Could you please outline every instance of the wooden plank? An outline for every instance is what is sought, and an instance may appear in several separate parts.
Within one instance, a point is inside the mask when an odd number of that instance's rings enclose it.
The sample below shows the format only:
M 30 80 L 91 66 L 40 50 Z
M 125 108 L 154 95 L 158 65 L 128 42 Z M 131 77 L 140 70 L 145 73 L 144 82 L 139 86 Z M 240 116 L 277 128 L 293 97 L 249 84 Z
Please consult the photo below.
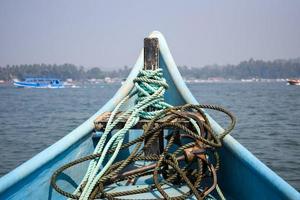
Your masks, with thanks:
M 109 118 L 111 114 L 111 112 L 104 112 L 96 118 L 94 122 L 96 132 L 97 131 L 104 131 L 107 124 Z M 149 122 L 149 120 L 143 119 L 141 119 L 136 125 L 131 128 L 134 129 L 142 129 L 145 124 Z M 186 126 L 191 126 L 190 121 L 180 118 L 182 119 L 178 120 L 180 119 L 175 119 L 171 121 L 173 122 L 178 122 Z M 116 125 L 115 129 L 119 129 L 123 128 L 126 122 L 126 119 L 122 120 Z M 164 123 L 164 122 L 169 120 L 169 118 L 167 116 L 156 121 L 156 123 L 161 124 L 159 123 Z M 198 114 L 197 116 L 203 121 L 205 121 L 204 120 L 201 115 Z M 121 112 L 120 112 L 116 114 L 116 117 L 120 116 L 123 113 Z
M 156 70 L 159 66 L 159 45 L 158 38 L 144 38 L 144 69 L 147 70 Z M 163 130 L 162 133 L 159 134 L 159 137 L 157 141 L 154 141 L 152 145 L 148 148 L 144 150 L 145 155 L 149 155 L 154 154 L 158 155 L 162 152 L 163 148 Z M 148 110 L 149 111 L 153 111 L 153 108 L 149 107 Z M 145 138 L 145 143 L 146 143 L 149 138 Z
M 154 70 L 158 68 L 159 66 L 159 45 L 158 38 L 145 38 L 144 41 L 144 69 L 147 70 Z

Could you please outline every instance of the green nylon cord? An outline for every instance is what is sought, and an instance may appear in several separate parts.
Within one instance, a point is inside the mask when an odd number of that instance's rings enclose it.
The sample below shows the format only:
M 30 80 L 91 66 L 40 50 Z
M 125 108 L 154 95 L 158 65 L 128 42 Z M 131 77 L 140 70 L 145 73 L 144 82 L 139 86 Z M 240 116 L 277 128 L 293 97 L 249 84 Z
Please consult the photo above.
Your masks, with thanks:
M 134 87 L 130 93 L 120 101 L 112 112 L 110 116 L 104 131 L 92 155 L 102 155 L 91 160 L 86 173 L 80 184 L 73 193 L 73 195 L 77 195 L 80 200 L 86 200 L 94 196 L 95 188 L 103 176 L 106 179 L 107 173 L 111 173 L 110 171 L 119 152 L 123 147 L 123 143 L 126 133 L 142 118 L 151 120 L 162 117 L 166 108 L 174 107 L 164 102 L 164 94 L 168 86 L 165 79 L 163 78 L 162 69 L 158 69 L 156 70 L 141 70 L 137 77 L 134 80 Z M 136 96 L 135 105 L 116 117 L 117 114 L 125 103 Z M 124 127 L 118 130 L 109 139 L 108 136 L 119 122 L 126 120 Z M 200 137 L 200 129 L 195 120 L 191 118 L 188 119 L 195 128 L 197 136 Z M 223 200 L 223 196 L 221 191 L 217 189 L 218 193 Z M 192 184 L 187 180 L 185 180 L 189 183 L 191 188 L 194 189 Z M 196 195 L 199 192 L 193 191 Z M 107 157 L 108 161 L 104 162 Z M 151 110 L 147 109 L 151 106 Z M 206 197 L 209 199 L 210 196 Z M 226 135 L 225 133 L 222 137 Z M 186 178 L 184 174 L 182 175 Z M 159 183 L 157 183 L 158 187 Z
M 163 110 L 160 115 L 166 117 L 167 121 L 162 124 L 153 125 L 160 119 L 159 115 L 155 117 L 146 124 L 143 135 L 127 143 L 122 145 L 121 149 L 137 144 L 127 159 L 112 164 L 105 174 L 100 178 L 89 197 L 90 199 L 99 198 L 104 198 L 118 200 L 120 196 L 132 195 L 133 194 L 149 192 L 156 188 L 162 194 L 164 198 L 171 200 L 182 200 L 191 195 L 192 189 L 194 194 L 196 194 L 195 188 L 198 188 L 202 179 L 210 175 L 203 171 L 203 161 L 205 161 L 207 167 L 210 162 L 212 162 L 209 167 L 205 170 L 216 173 L 220 166 L 219 164 L 220 160 L 216 151 L 211 155 L 213 160 L 209 161 L 210 157 L 206 152 L 206 161 L 201 158 L 197 160 L 198 166 L 198 171 L 196 170 L 190 171 L 191 163 L 185 163 L 188 164 L 179 168 L 179 164 L 177 161 L 178 156 L 183 154 L 184 149 L 192 147 L 196 145 L 195 141 L 199 141 L 202 137 L 208 138 L 213 141 L 215 137 L 209 137 L 215 134 L 208 129 L 200 134 L 198 133 L 197 124 L 202 125 L 206 124 L 209 126 L 208 118 L 205 115 L 201 109 L 211 109 L 220 111 L 228 115 L 232 122 L 217 136 L 221 140 L 232 130 L 235 124 L 235 117 L 228 111 L 220 107 L 211 105 L 196 105 L 186 104 L 186 105 Z M 155 174 L 153 174 L 153 179 L 155 180 L 155 184 L 147 188 L 118 192 L 108 193 L 104 191 L 104 185 L 115 175 L 131 163 L 139 160 L 156 161 Z M 177 130 L 181 137 L 193 138 L 194 142 L 182 145 L 178 143 L 175 145 L 179 145 L 177 150 L 174 153 L 168 152 L 169 147 L 178 139 L 177 134 L 172 134 L 170 138 L 166 138 L 168 142 L 163 152 L 165 152 L 159 156 L 155 155 L 143 157 L 143 149 L 149 147 L 162 131 L 166 127 Z M 162 165 L 168 165 L 176 171 L 176 173 L 170 171 L 168 176 L 164 177 L 166 182 L 171 183 L 180 175 L 188 185 L 190 191 L 179 196 L 175 197 L 170 197 L 162 190 L 162 186 L 158 179 L 158 174 L 161 169 Z M 57 186 L 56 181 L 58 175 L 68 168 L 85 161 L 94 159 L 103 155 L 100 153 L 98 154 L 92 154 L 76 160 L 61 167 L 53 173 L 51 180 L 51 186 L 57 191 L 65 196 L 75 199 L 79 199 L 80 195 L 74 195 L 64 191 Z M 199 189 L 201 196 L 198 195 L 197 199 L 202 199 L 203 196 L 206 199 L 215 199 L 208 194 L 213 190 L 214 184 L 209 188 Z M 174 123 L 173 119 L 181 119 L 190 120 L 194 127 L 194 130 L 180 123 Z M 212 147 L 206 147 L 212 150 L 216 147 L 220 147 L 216 141 L 212 142 L 202 139 L 202 141 Z M 204 121 L 202 123 L 199 119 L 194 118 L 195 115 L 188 111 L 198 112 L 203 117 Z M 216 183 L 215 188 L 221 199 L 225 199 L 218 185 Z M 141 141 L 142 143 L 147 136 L 149 138 L 142 149 L 140 149 Z M 190 180 L 187 180 L 186 173 L 195 178 L 191 184 Z M 138 173 L 131 175 L 135 177 L 140 176 L 144 176 L 145 174 Z M 107 154 L 113 154 L 116 149 L 110 149 Z M 121 181 L 124 177 L 120 179 L 116 179 L 115 181 Z M 161 156 L 164 156 L 163 160 L 161 160 Z M 216 182 L 216 177 L 212 181 Z
M 138 122 L 140 118 L 151 119 L 167 108 L 172 106 L 164 102 L 163 96 L 168 86 L 165 79 L 163 78 L 162 69 L 155 70 L 141 70 L 138 76 L 134 81 L 135 87 L 115 108 L 112 112 L 104 132 L 101 137 L 93 153 L 97 154 L 101 153 L 101 157 L 95 159 L 90 162 L 87 172 L 77 189 L 73 192 L 77 194 L 84 183 L 86 183 L 80 196 L 80 200 L 87 200 L 98 181 L 113 163 L 119 152 L 123 142 L 125 134 Z M 129 109 L 120 116 L 115 119 L 116 114 L 127 101 L 135 95 L 139 98 L 137 98 L 135 106 Z M 107 141 L 107 136 L 122 119 L 127 119 L 127 120 L 123 128 L 119 130 Z M 115 149 L 114 153 L 106 163 L 103 163 L 106 157 L 108 152 L 111 147 Z M 152 111 L 147 111 L 147 107 L 153 107 Z

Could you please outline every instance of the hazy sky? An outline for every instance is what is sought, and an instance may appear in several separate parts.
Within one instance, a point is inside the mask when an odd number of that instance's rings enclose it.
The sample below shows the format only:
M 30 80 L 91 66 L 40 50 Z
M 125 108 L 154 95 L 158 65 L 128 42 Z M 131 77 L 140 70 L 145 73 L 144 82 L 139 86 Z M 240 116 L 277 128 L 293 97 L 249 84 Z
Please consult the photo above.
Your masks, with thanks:
M 234 64 L 250 58 L 270 60 L 278 58 L 291 58 L 300 56 L 300 0 L 253 0 L 249 1 L 239 0 L 234 1 L 228 0 L 212 0 L 180 1 L 172 0 L 148 1 L 138 0 L 132 1 L 68 0 L 0 0 L 0 65 L 13 64 L 22 64 L 43 63 L 54 64 L 71 63 L 91 67 L 98 66 L 109 68 L 133 65 L 143 45 L 143 40 L 152 30 L 160 30 L 166 38 L 177 65 L 200 66 L 207 64 Z

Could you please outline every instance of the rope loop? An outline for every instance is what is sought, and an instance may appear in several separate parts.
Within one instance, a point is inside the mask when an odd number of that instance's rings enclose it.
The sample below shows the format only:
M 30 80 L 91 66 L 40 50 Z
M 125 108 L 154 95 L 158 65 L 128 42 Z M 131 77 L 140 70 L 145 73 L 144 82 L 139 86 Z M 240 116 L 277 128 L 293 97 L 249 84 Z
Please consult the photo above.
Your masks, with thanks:
M 168 87 L 168 85 L 163 77 L 162 69 L 158 69 L 156 70 L 140 70 L 139 74 L 134 80 L 134 89 L 122 100 L 118 104 L 112 112 L 107 123 L 105 130 L 100 139 L 95 149 L 93 154 L 102 155 L 92 160 L 91 160 L 86 174 L 80 184 L 74 192 L 73 195 L 78 196 L 80 200 L 88 200 L 98 182 L 107 172 L 113 164 L 121 149 L 126 133 L 141 119 L 139 118 L 151 119 L 160 114 L 165 109 L 172 106 L 164 102 L 164 95 L 165 91 Z M 136 95 L 135 105 L 123 113 L 122 115 L 115 117 L 118 112 L 125 103 L 135 96 Z M 126 123 L 122 129 L 116 131 L 111 138 L 106 137 L 114 130 L 114 128 L 122 119 L 126 119 Z M 107 156 L 110 149 L 115 149 L 111 156 Z M 82 192 L 79 195 L 80 188 L 83 188 Z M 105 158 L 108 158 L 108 162 L 104 162 Z M 123 167 L 121 165 L 119 169 L 120 171 Z
M 138 102 L 143 101 L 151 97 L 155 99 L 155 101 L 151 105 L 144 109 L 139 112 L 139 117 L 147 119 L 151 119 L 155 116 L 159 115 L 162 111 L 163 110 L 172 106 L 166 103 L 163 96 L 165 92 L 165 91 L 168 87 L 168 85 L 164 77 L 163 76 L 163 72 L 161 68 L 154 70 L 140 70 L 138 77 L 133 80 L 137 94 L 138 98 L 137 98 L 135 103 L 137 104 Z M 147 109 L 150 107 L 152 109 Z
M 103 198 L 115 200 L 120 200 L 123 196 L 149 192 L 155 189 L 161 194 L 162 198 L 169 200 L 182 200 L 195 195 L 196 199 L 200 200 L 207 199 L 216 199 L 210 194 L 215 188 L 221 199 L 225 199 L 217 183 L 217 171 L 220 167 L 220 160 L 217 148 L 222 147 L 223 139 L 234 128 L 236 121 L 235 117 L 228 111 L 222 107 L 211 105 L 198 105 L 188 104 L 181 106 L 174 107 L 168 104 L 164 100 L 164 94 L 168 86 L 163 76 L 162 69 L 156 70 L 141 70 L 138 75 L 134 80 L 134 88 L 125 98 L 121 100 L 111 113 L 104 131 L 92 154 L 71 162 L 61 167 L 52 175 L 51 184 L 54 189 L 65 196 L 74 199 L 85 200 L 99 198 Z M 56 185 L 56 179 L 63 171 L 71 167 L 91 159 L 86 174 L 77 188 L 72 194 L 64 191 Z M 119 192 L 110 192 L 105 190 L 105 186 L 125 180 L 131 181 L 140 177 L 152 177 L 153 183 L 148 187 Z M 216 133 L 211 126 L 209 119 L 203 109 L 210 109 L 219 111 L 225 113 L 230 119 L 230 124 L 224 129 L 222 133 Z M 148 123 L 144 125 L 144 133 L 133 140 L 123 144 L 126 135 L 129 131 L 141 118 L 149 119 Z M 156 142 L 159 138 L 163 138 L 164 130 L 170 130 L 169 135 L 165 137 L 165 146 L 160 155 L 145 155 L 143 150 L 148 148 Z M 184 184 L 190 189 L 178 196 L 172 196 L 164 190 L 165 186 L 181 185 Z M 125 168 L 129 166 L 134 166 L 136 161 L 144 161 L 154 164 L 131 170 L 126 172 Z M 121 150 L 130 148 L 134 148 L 126 159 L 115 162 L 115 161 Z M 135 98 L 135 105 L 131 107 L 117 116 L 123 105 L 132 98 Z M 115 131 L 110 138 L 107 136 L 115 129 L 116 125 L 125 119 L 124 127 Z M 164 117 L 163 123 L 157 121 Z M 188 124 L 181 122 L 188 121 Z

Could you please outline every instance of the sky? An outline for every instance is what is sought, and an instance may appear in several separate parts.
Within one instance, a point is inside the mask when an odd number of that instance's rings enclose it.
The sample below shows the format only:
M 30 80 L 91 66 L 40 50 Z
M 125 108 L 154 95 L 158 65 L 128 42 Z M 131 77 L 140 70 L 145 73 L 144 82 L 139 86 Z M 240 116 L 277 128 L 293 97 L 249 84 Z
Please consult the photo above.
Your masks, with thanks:
M 163 0 L 157 1 L 129 0 L 125 1 L 77 0 L 0 0 L 0 66 L 19 64 L 32 64 L 36 63 L 57 64 L 70 63 L 90 67 L 101 67 L 105 69 L 121 68 L 125 65 L 133 66 L 143 45 L 143 38 L 156 29 L 163 33 L 167 41 L 172 54 L 177 64 L 198 67 L 213 64 L 223 65 L 228 64 L 236 64 L 249 58 L 268 60 L 293 58 L 300 57 L 300 0 L 199 0 L 191 1 Z

